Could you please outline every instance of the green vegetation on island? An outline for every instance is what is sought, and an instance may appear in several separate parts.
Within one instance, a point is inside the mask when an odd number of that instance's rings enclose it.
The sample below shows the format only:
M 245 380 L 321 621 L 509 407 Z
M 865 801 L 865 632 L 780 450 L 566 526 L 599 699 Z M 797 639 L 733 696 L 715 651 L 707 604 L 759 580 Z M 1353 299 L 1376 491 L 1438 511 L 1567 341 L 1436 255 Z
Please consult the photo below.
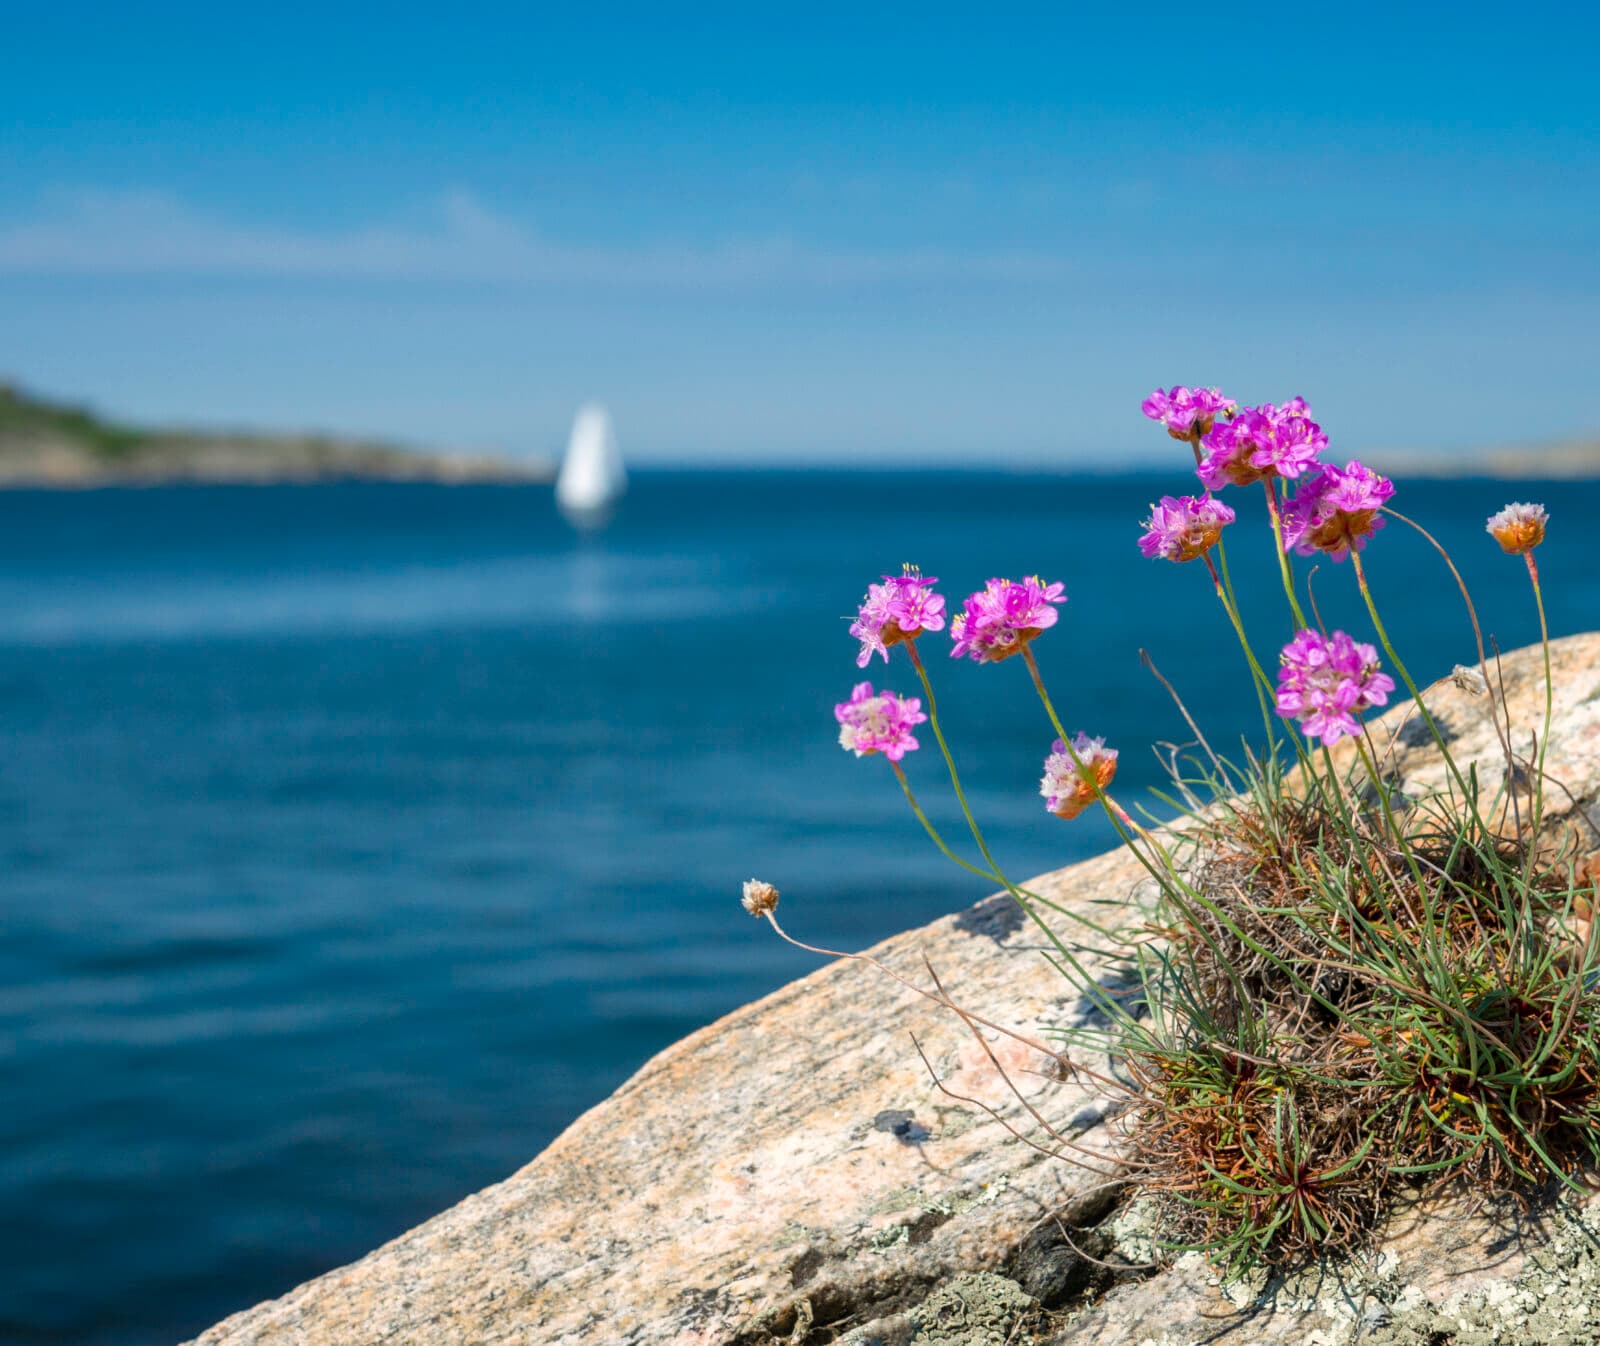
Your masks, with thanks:
M 550 480 L 554 470 L 548 462 L 417 450 L 389 443 L 330 435 L 191 430 L 142 427 L 106 418 L 89 409 L 41 398 L 12 384 L 0 383 L 0 486 L 70 487 L 179 481 L 255 483 L 352 479 L 459 482 Z

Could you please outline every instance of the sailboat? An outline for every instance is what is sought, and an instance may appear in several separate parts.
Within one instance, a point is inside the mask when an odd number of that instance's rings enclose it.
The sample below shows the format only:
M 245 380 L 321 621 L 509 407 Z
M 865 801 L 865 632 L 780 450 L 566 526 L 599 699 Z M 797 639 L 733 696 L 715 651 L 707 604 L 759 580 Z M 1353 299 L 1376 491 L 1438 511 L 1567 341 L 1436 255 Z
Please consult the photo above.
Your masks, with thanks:
M 626 490 L 627 478 L 609 414 L 600 404 L 587 404 L 578 411 L 555 487 L 556 503 L 570 521 L 580 528 L 602 527 L 609 519 L 617 502 Z

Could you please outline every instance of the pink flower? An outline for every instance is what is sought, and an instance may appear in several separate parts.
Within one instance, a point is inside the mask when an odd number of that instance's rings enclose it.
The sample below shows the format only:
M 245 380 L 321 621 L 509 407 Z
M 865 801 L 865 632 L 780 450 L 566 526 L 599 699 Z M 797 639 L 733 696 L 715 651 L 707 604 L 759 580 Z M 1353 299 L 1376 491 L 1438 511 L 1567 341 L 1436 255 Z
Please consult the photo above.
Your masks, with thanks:
M 936 579 L 922 577 L 917 569 L 908 565 L 901 576 L 884 575 L 882 584 L 871 584 L 848 633 L 862 642 L 857 658 L 857 667 L 865 667 L 874 652 L 888 660 L 888 647 L 913 638 L 922 631 L 940 631 L 944 626 L 945 598 L 930 590 Z
M 1385 525 L 1380 512 L 1394 492 L 1394 483 L 1353 460 L 1343 470 L 1328 464 L 1320 467 L 1299 486 L 1284 510 L 1284 546 L 1306 556 L 1324 551 L 1337 562 L 1345 559 L 1351 548 L 1362 550 L 1369 536 Z
M 1080 731 L 1072 740 L 1072 752 L 1059 738 L 1053 742 L 1051 754 L 1045 760 L 1039 793 L 1045 798 L 1048 811 L 1064 819 L 1074 818 L 1110 784 L 1116 773 L 1118 750 L 1106 748 L 1104 737 L 1090 738 Z
M 984 589 L 969 596 L 964 603 L 964 612 L 952 618 L 951 633 L 954 643 L 952 657 L 970 656 L 976 662 L 996 662 L 1021 652 L 1030 641 L 1057 621 L 1055 606 L 1066 601 L 1063 583 L 1044 584 L 1036 575 L 1019 582 L 991 578 Z
M 840 725 L 839 742 L 842 747 L 860 756 L 881 752 L 891 761 L 899 761 L 906 752 L 918 749 L 919 745 L 911 730 L 928 719 L 920 710 L 920 699 L 901 697 L 890 691 L 875 694 L 870 682 L 861 682 L 854 687 L 849 701 L 835 705 L 835 716 Z
M 1357 642 L 1340 630 L 1327 637 L 1309 629 L 1299 631 L 1281 652 L 1276 707 L 1281 716 L 1298 720 L 1304 734 L 1328 744 L 1361 731 L 1356 716 L 1369 708 L 1385 705 L 1395 685 L 1392 679 L 1378 671 L 1378 658 L 1372 645 Z
M 1201 497 L 1163 497 L 1159 506 L 1152 506 L 1151 516 L 1144 525 L 1147 531 L 1137 544 L 1146 558 L 1160 557 L 1179 562 L 1191 561 L 1201 556 L 1219 541 L 1222 528 L 1235 520 L 1235 511 L 1208 495 Z
M 1202 446 L 1209 451 L 1196 472 L 1208 490 L 1218 490 L 1229 484 L 1246 485 L 1272 477 L 1295 478 L 1315 464 L 1318 454 L 1328 446 L 1328 437 L 1312 419 L 1304 399 L 1297 397 L 1280 406 L 1266 404 L 1241 411 L 1233 420 L 1214 427 L 1206 436 Z
M 1510 503 L 1487 520 L 1487 530 L 1508 554 L 1527 554 L 1544 540 L 1548 514 L 1542 504 L 1524 503 Z
M 1196 432 L 1203 435 L 1209 431 L 1218 415 L 1230 412 L 1238 405 L 1231 399 L 1225 398 L 1214 388 L 1190 388 L 1179 385 L 1169 390 L 1157 388 L 1141 405 L 1141 409 L 1148 418 L 1162 422 L 1174 439 L 1187 440 Z

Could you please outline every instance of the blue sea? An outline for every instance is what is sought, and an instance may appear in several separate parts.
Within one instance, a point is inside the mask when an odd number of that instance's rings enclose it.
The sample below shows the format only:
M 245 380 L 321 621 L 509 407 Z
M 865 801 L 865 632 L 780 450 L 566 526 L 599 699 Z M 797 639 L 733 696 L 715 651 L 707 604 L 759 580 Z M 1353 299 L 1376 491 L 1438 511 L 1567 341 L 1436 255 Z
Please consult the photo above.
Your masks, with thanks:
M 860 947 L 982 897 L 984 885 L 940 859 L 909 814 L 884 761 L 841 752 L 831 709 L 860 677 L 915 692 L 903 655 L 859 674 L 846 622 L 867 581 L 915 561 L 955 600 L 991 575 L 1037 573 L 1068 586 L 1060 623 L 1035 646 L 1062 716 L 1120 747 L 1125 800 L 1157 783 L 1152 743 L 1188 737 L 1175 706 L 1139 660 L 1146 649 L 1219 747 L 1259 728 L 1258 710 L 1203 568 L 1144 561 L 1133 544 L 1149 500 L 1193 482 L 1178 466 L 1163 477 L 711 472 L 641 474 L 609 530 L 580 537 L 541 488 L 347 485 L 0 494 L 0 1341 L 37 1346 L 168 1343 L 357 1256 L 517 1168 L 665 1044 L 816 965 L 739 911 L 739 883 L 755 874 L 780 886 L 789 929 L 824 945 Z M 957 664 L 926 640 L 948 731 L 998 855 L 1019 878 L 1084 857 L 1110 844 L 1102 819 L 1052 819 L 1035 792 L 1052 734 L 1020 664 Z M 1469 578 L 1487 626 L 1507 649 L 1538 635 L 1523 567 L 1484 536 L 1482 519 L 1509 497 L 1502 483 L 1403 484 L 1394 503 L 1437 530 Z M 1367 551 L 1378 600 L 1419 678 L 1438 677 L 1473 650 L 1459 596 L 1428 547 L 1394 524 Z M 1555 633 L 1600 627 L 1593 547 L 1580 531 L 1600 484 L 1518 490 L 1553 507 L 1552 537 L 1541 555 Z M 1255 638 L 1267 657 L 1289 632 L 1259 501 L 1245 493 L 1228 551 Z M 932 743 L 905 761 L 914 783 L 953 842 L 962 834 Z M 1325 618 L 1365 633 L 1349 566 L 1322 565 L 1313 584 Z

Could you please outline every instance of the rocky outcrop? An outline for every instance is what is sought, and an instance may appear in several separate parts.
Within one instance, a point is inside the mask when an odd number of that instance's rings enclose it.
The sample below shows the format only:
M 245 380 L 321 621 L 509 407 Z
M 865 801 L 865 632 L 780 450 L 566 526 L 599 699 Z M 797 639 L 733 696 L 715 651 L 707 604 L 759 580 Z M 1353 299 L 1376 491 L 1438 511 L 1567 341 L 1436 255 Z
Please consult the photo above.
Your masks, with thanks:
M 665 1050 L 520 1172 L 353 1264 L 221 1323 L 198 1338 L 202 1346 L 548 1343 L 552 1346 L 763 1346 L 776 1342 L 1078 1343 L 1499 1342 L 1590 1341 L 1596 1245 L 1588 1213 L 1555 1206 L 1532 1214 L 1455 1208 L 1414 1211 L 1393 1221 L 1377 1256 L 1285 1285 L 1219 1288 L 1197 1257 L 1157 1273 L 1139 1267 L 1138 1206 L 1120 1211 L 1107 1100 L 1059 1072 L 1052 1056 L 1002 1034 L 971 1028 L 868 966 L 835 962 Z M 924 985 L 931 964 L 955 999 L 981 1017 L 1039 1038 L 1094 1011 L 1044 960 L 1037 935 L 1003 896 L 879 945 L 878 959 Z M 1548 769 L 1566 784 L 1553 803 L 1588 855 L 1600 842 L 1584 811 L 1600 792 L 1600 635 L 1556 645 L 1557 710 Z M 1475 759 L 1486 781 L 1505 777 L 1483 694 L 1446 682 L 1428 696 L 1459 757 Z M 1037 892 L 1080 912 L 1131 895 L 1143 875 L 1133 859 L 1117 852 L 1038 879 Z M 1537 649 L 1507 658 L 1504 683 L 1516 723 L 1538 725 L 1544 696 Z M 1399 774 L 1413 785 L 1441 772 L 1422 735 L 1402 730 Z M 1046 1124 L 1069 1141 L 1075 1162 L 1051 1153 Z

